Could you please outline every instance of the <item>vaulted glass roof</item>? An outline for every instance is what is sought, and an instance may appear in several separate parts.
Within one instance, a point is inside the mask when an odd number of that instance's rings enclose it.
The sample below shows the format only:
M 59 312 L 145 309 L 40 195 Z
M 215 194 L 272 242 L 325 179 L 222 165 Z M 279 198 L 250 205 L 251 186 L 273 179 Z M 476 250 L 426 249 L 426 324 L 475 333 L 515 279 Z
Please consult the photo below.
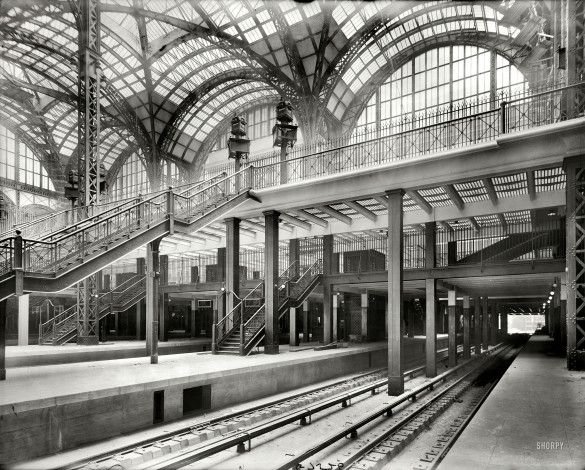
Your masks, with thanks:
M 101 55 L 103 128 L 118 127 L 107 134 L 108 164 L 131 142 L 142 146 L 146 156 L 157 145 L 162 155 L 199 165 L 210 148 L 210 140 L 225 127 L 230 114 L 263 103 L 275 102 L 281 95 L 292 101 L 302 134 L 309 136 L 350 121 L 362 111 L 369 87 L 379 85 L 407 59 L 431 47 L 451 43 L 479 44 L 496 49 L 511 60 L 523 61 L 536 45 L 537 33 L 549 27 L 547 4 L 538 1 L 538 9 L 528 0 L 517 0 L 513 17 L 507 13 L 511 2 L 492 1 L 476 2 L 353 1 L 297 3 L 291 0 L 101 0 Z M 0 57 L 0 118 L 43 142 L 49 141 L 64 162 L 73 154 L 77 141 L 76 118 L 78 31 L 69 2 L 61 0 L 6 1 L 0 4 L 0 32 L 3 46 Z M 42 131 L 52 134 L 43 139 Z

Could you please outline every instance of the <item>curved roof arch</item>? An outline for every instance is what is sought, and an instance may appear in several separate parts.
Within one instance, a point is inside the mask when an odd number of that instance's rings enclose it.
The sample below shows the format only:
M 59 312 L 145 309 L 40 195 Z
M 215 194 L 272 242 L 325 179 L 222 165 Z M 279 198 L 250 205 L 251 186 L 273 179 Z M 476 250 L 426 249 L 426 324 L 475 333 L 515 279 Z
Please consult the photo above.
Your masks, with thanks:
M 201 145 L 217 125 L 227 116 L 231 116 L 236 108 L 240 108 L 244 103 L 256 102 L 265 98 L 279 96 L 277 92 L 268 84 L 258 81 L 237 79 L 233 80 L 227 80 L 210 89 L 193 104 L 188 111 L 184 113 L 182 120 L 177 122 L 175 126 L 184 139 L 178 138 L 168 149 L 175 154 L 180 153 L 181 158 L 192 162 Z
M 371 76 L 347 106 L 342 118 L 343 125 L 342 130 L 342 134 L 349 132 L 354 128 L 358 118 L 377 88 L 387 80 L 395 71 L 399 69 L 407 62 L 429 50 L 451 45 L 471 45 L 494 51 L 522 70 L 523 67 L 509 50 L 498 47 L 500 43 L 498 36 L 483 35 L 474 35 L 462 38 L 456 42 L 447 36 L 437 36 L 432 44 L 421 43 L 413 45 L 408 49 L 404 50 L 402 54 L 393 61 L 389 61 L 382 66 L 378 71 Z
M 411 57 L 424 50 L 443 44 L 481 43 L 490 47 L 500 49 L 502 53 L 509 57 L 514 57 L 521 47 L 512 43 L 520 30 L 512 25 L 500 24 L 503 14 L 488 6 L 481 4 L 467 4 L 433 3 L 430 7 L 424 8 L 424 3 L 394 18 L 374 35 L 355 52 L 355 59 L 345 62 L 327 97 L 327 107 L 339 120 L 343 120 L 354 101 L 363 104 L 364 86 L 372 83 L 372 77 L 389 76 L 388 69 L 394 70 Z
M 276 95 L 271 97 L 266 97 L 256 101 L 251 105 L 248 103 L 244 103 L 239 107 L 234 109 L 230 115 L 226 115 L 223 119 L 205 139 L 197 153 L 194 159 L 194 171 L 196 175 L 201 171 L 209 153 L 214 144 L 215 140 L 221 135 L 227 133 L 231 125 L 231 119 L 233 114 L 241 114 L 251 109 L 266 105 L 276 105 L 280 99 L 280 97 Z

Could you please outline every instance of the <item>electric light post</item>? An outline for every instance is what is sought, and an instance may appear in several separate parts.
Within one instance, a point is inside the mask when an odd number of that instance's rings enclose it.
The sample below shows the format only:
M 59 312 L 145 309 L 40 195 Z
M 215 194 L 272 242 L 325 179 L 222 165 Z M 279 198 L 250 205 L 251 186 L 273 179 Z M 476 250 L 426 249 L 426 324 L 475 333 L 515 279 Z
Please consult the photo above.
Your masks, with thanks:
M 290 102 L 283 99 L 277 104 L 276 111 L 276 117 L 277 121 L 272 131 L 273 135 L 273 146 L 280 147 L 281 151 L 280 156 L 280 183 L 285 184 L 288 180 L 286 161 L 287 149 L 289 146 L 292 148 L 297 139 L 297 132 L 298 126 L 293 124 L 292 106 Z

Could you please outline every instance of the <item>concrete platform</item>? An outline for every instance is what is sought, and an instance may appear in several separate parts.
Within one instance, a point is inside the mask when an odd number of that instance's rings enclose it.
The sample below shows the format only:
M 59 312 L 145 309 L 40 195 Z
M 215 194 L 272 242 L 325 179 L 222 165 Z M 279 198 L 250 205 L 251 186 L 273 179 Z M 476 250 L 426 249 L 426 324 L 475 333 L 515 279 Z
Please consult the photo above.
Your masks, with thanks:
M 159 357 L 159 364 L 151 365 L 147 357 L 7 369 L 7 381 L 0 383 L 0 466 L 49 454 L 152 426 L 154 423 L 156 392 L 164 392 L 163 414 L 165 422 L 183 418 L 184 390 L 189 388 L 204 387 L 209 400 L 206 409 L 215 409 L 282 392 L 338 376 L 384 366 L 386 362 L 386 343 L 372 343 L 345 348 L 320 351 L 307 350 L 276 355 L 232 356 L 217 356 L 206 353 L 175 354 Z
M 566 359 L 548 354 L 553 343 L 548 337 L 534 335 L 506 372 L 441 464 L 439 470 L 464 469 L 490 470 L 509 469 L 585 469 L 585 371 L 567 371 Z
M 27 367 L 54 364 L 63 364 L 81 362 L 86 362 L 141 357 L 145 356 L 145 341 L 110 341 L 93 346 L 85 346 L 74 344 L 66 344 L 59 346 L 31 345 L 25 346 L 6 346 L 6 364 L 7 368 L 16 367 Z M 159 342 L 159 355 L 175 354 L 207 351 L 211 349 L 211 340 L 207 338 L 194 338 L 190 339 L 170 340 L 166 342 Z

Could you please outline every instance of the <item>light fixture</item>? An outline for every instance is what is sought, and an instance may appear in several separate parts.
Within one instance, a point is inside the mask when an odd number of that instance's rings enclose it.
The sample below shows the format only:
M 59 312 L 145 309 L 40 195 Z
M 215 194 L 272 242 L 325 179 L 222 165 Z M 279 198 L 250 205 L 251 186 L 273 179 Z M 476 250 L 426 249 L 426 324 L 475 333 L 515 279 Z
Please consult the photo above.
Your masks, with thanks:
M 554 290 L 551 290 L 550 293 L 551 296 L 554 296 Z
M 548 211 L 547 215 L 553 217 L 551 216 L 556 216 L 557 214 L 556 210 L 554 209 L 552 209 Z
M 553 283 L 553 288 L 556 288 L 557 286 L 557 284 L 555 283 Z

